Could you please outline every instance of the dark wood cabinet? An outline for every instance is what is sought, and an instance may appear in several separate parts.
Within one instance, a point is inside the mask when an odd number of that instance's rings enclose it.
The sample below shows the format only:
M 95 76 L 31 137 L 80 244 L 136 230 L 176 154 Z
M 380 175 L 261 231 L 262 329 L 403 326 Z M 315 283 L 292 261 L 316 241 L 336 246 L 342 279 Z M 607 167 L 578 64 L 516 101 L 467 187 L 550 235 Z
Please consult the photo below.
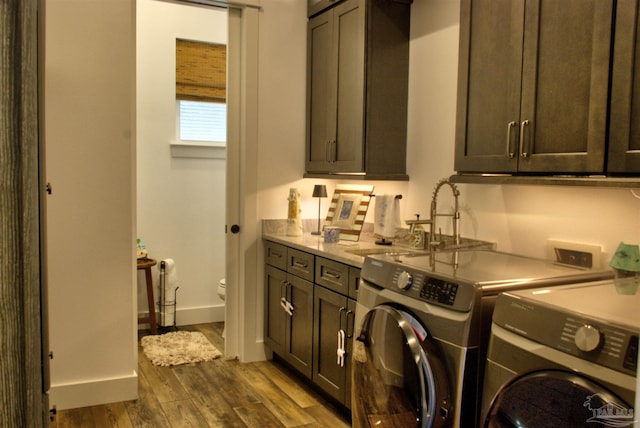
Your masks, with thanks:
M 410 4 L 376 0 L 345 0 L 309 19 L 308 23 L 306 176 L 318 176 L 340 174 L 355 174 L 359 178 L 406 180 L 406 145 Z
M 294 368 L 309 378 L 312 376 L 313 295 L 313 282 L 304 278 L 308 269 L 313 279 L 314 266 L 314 256 L 276 243 L 265 241 L 265 317 L 264 336 L 265 344 L 274 352 L 282 357 Z M 287 271 L 281 269 L 286 266 Z M 282 263 L 283 259 L 287 264 Z
M 508 0 L 463 0 L 461 6 L 459 80 L 455 167 L 458 172 L 483 173 L 564 174 L 604 174 L 605 165 L 609 72 L 614 4 L 613 0 L 542 0 L 523 2 Z
M 313 357 L 313 382 L 335 399 L 350 409 L 351 362 L 351 358 L 355 312 L 355 300 L 317 285 L 314 296 L 314 331 L 313 338 L 315 350 Z M 340 333 L 342 336 L 344 353 L 342 361 L 338 359 Z
M 638 62 L 640 58 L 640 48 L 638 27 L 640 26 L 640 2 L 636 0 L 618 0 L 617 4 L 613 70 L 612 77 L 610 132 L 608 167 L 608 172 L 615 174 L 640 174 L 640 121 L 634 119 L 640 117 L 640 66 Z
M 360 268 L 306 252 L 271 241 L 265 240 L 265 344 L 294 368 L 303 374 L 328 395 L 347 408 L 351 408 L 351 357 L 358 283 L 360 278 Z M 338 349 L 344 349 L 343 360 L 338 359 Z M 341 334 L 343 339 L 343 347 L 339 347 Z M 286 311 L 287 302 L 293 309 Z

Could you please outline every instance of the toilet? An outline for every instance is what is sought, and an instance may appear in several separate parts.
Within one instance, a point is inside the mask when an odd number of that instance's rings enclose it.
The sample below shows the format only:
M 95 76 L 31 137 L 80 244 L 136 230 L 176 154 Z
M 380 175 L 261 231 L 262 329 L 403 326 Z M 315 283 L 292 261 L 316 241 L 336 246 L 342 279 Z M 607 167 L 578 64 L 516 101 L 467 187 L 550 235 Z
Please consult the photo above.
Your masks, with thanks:
M 226 280 L 227 279 L 223 278 L 219 281 L 217 289 L 217 293 L 221 300 L 224 302 L 226 297 Z M 222 336 L 224 338 L 225 338 L 226 326 L 226 321 L 223 329 Z
M 224 301 L 225 301 L 226 293 L 226 282 L 225 278 L 221 279 L 220 279 L 217 290 L 217 293 L 221 300 Z

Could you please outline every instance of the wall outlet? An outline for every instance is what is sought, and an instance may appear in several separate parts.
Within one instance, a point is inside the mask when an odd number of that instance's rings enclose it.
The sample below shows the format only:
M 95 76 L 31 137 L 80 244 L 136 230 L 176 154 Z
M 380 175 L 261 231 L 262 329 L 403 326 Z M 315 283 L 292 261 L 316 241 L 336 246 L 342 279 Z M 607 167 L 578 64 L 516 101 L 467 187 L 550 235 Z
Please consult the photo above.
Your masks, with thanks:
M 601 247 L 597 245 L 560 241 L 551 239 L 547 241 L 547 257 L 557 263 L 587 269 L 601 269 Z

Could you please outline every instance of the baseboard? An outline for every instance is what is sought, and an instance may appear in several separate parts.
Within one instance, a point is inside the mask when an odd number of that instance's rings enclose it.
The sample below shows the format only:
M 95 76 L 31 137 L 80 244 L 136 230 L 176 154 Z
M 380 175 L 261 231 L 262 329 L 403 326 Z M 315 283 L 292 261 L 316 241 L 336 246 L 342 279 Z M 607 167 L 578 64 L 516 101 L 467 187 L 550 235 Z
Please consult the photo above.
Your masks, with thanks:
M 138 398 L 138 374 L 134 371 L 131 375 L 119 378 L 99 379 L 80 383 L 66 384 L 52 384 L 49 393 L 49 403 L 50 407 L 55 406 L 57 410 L 71 409 L 96 405 L 125 401 L 134 400 Z
M 214 322 L 220 322 L 225 320 L 225 305 L 219 305 L 217 306 L 196 307 L 186 308 L 178 308 L 176 311 L 176 325 L 179 326 L 190 325 Z M 150 325 L 146 324 L 139 324 L 139 329 L 148 329 Z M 147 317 L 147 312 L 137 314 L 140 317 Z M 157 313 L 156 320 L 160 319 Z

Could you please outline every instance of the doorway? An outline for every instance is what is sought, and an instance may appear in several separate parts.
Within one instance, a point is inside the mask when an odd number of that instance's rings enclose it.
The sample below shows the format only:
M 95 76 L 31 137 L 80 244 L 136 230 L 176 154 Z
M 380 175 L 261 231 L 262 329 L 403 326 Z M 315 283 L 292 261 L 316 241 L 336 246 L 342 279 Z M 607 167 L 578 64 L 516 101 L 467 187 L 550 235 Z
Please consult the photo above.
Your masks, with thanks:
M 237 357 L 242 361 L 265 360 L 264 345 L 256 339 L 262 335 L 258 332 L 255 316 L 258 305 L 257 280 L 258 249 L 256 244 L 258 237 L 257 193 L 258 89 L 258 32 L 259 4 L 254 0 L 236 0 L 227 10 L 228 30 L 227 133 L 225 211 L 226 226 L 239 225 L 239 233 L 229 233 L 225 235 L 225 274 L 227 286 L 225 319 L 226 329 L 225 354 L 230 357 Z M 192 7 L 201 8 L 205 6 L 184 2 Z M 218 5 L 226 1 L 214 1 L 209 3 Z M 144 61 L 144 55 L 140 55 L 139 61 Z M 138 211 L 138 224 L 140 225 L 140 211 Z M 139 156 L 145 155 L 139 151 Z
M 192 49 L 195 41 L 213 45 L 227 45 L 227 9 L 194 6 L 153 0 L 139 0 L 137 4 L 137 77 L 137 237 L 143 241 L 150 257 L 157 260 L 174 259 L 179 287 L 176 293 L 177 308 L 175 321 L 178 326 L 224 320 L 224 302 L 218 295 L 217 290 L 220 280 L 225 277 L 225 209 L 227 177 L 226 150 L 223 144 L 181 140 L 178 130 L 180 104 L 186 92 L 183 85 L 176 86 L 176 57 L 186 63 L 184 50 Z M 143 279 L 138 279 L 138 313 L 146 313 L 146 293 Z M 158 286 L 158 269 L 154 268 L 155 282 Z M 179 48 L 183 56 L 176 55 Z

